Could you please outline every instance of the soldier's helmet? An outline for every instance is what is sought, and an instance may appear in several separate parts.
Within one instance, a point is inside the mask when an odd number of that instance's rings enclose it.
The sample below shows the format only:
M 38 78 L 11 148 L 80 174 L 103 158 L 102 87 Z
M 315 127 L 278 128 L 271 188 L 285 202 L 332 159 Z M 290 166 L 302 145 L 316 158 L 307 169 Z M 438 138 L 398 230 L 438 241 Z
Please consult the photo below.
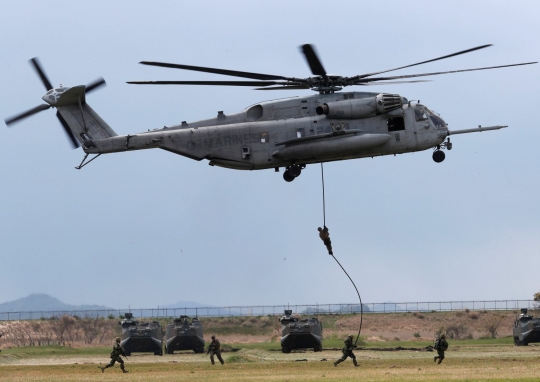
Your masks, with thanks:
M 445 339 L 446 337 L 444 333 L 440 335 L 441 340 L 442 339 Z
M 121 340 L 121 338 L 120 337 L 116 337 L 116 342 L 120 342 Z
M 215 335 L 212 335 L 211 338 L 214 339 L 216 338 Z
M 349 334 L 351 335 L 347 335 L 349 336 L 347 337 L 352 339 L 353 337 L 353 335 Z
M 320 227 L 318 227 L 318 231 L 322 231 L 322 228 Z

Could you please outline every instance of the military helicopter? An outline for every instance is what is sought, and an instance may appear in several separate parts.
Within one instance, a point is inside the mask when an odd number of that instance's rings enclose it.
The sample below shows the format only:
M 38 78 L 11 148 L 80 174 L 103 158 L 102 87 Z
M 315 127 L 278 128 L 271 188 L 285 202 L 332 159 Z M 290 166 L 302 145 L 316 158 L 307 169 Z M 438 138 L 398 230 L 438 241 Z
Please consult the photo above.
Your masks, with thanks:
M 42 98 L 46 103 L 5 120 L 8 126 L 41 111 L 54 107 L 61 123 L 75 149 L 81 144 L 86 155 L 77 169 L 82 168 L 102 154 L 145 149 L 159 148 L 197 161 L 208 160 L 210 165 L 239 170 L 285 169 L 283 177 L 288 183 L 297 178 L 308 164 L 405 153 L 433 149 L 433 160 L 440 164 L 445 158 L 444 149 L 451 149 L 450 135 L 501 129 L 508 126 L 494 126 L 460 130 L 449 130 L 445 121 L 436 113 L 418 101 L 414 103 L 401 95 L 371 92 L 341 92 L 346 86 L 422 82 L 423 80 L 401 80 L 436 75 L 535 64 L 535 62 L 439 72 L 392 76 L 379 76 L 382 74 L 460 55 L 489 47 L 484 45 L 425 61 L 392 69 L 346 77 L 327 73 L 313 46 L 307 43 L 300 48 L 314 76 L 299 78 L 169 63 L 141 61 L 145 65 L 196 71 L 251 79 L 257 81 L 130 81 L 129 84 L 160 85 L 207 85 L 256 87 L 256 90 L 288 90 L 311 89 L 319 94 L 256 103 L 238 113 L 226 115 L 221 111 L 213 118 L 175 125 L 140 133 L 119 136 L 86 102 L 85 94 L 106 83 L 101 78 L 87 86 L 53 88 L 36 57 L 30 61 L 48 91 Z M 87 161 L 89 154 L 96 155 Z

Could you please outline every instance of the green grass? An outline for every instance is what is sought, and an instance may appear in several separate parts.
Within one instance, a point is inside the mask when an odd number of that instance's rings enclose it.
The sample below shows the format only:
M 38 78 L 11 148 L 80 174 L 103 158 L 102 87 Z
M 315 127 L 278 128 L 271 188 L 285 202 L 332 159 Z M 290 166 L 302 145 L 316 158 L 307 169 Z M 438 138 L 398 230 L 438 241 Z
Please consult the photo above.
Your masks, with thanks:
M 3 348 L 0 354 L 0 360 L 3 356 L 12 355 L 23 355 L 29 357 L 70 356 L 76 356 L 93 355 L 108 356 L 111 350 L 111 346 L 83 347 L 71 347 L 52 345 L 53 346 Z M 504 337 L 495 339 L 449 340 L 450 347 L 463 346 L 469 347 L 482 346 L 489 346 L 512 345 L 513 341 L 512 337 Z M 359 343 L 359 347 L 366 348 L 392 348 L 396 347 L 413 348 L 422 348 L 432 344 L 432 342 L 424 341 L 384 341 L 376 342 Z M 225 350 L 236 349 L 256 349 L 268 351 L 281 351 L 281 346 L 279 341 L 277 342 L 260 342 L 237 344 L 231 344 L 223 343 L 222 345 Z M 327 339 L 323 341 L 323 347 L 327 349 L 341 349 L 343 346 L 343 339 Z

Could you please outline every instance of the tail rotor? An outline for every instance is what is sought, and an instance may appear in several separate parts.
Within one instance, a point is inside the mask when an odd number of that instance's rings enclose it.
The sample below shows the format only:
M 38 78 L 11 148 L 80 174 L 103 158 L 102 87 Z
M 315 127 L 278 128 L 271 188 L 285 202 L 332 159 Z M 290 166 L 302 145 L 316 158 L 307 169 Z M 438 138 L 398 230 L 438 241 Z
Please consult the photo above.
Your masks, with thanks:
M 42 111 L 48 110 L 50 108 L 60 106 L 64 106 L 62 96 L 65 93 L 71 88 L 63 87 L 54 89 L 42 66 L 37 57 L 35 57 L 28 61 L 37 74 L 47 91 L 47 93 L 41 98 L 48 103 L 46 104 L 42 104 L 23 112 L 7 118 L 4 121 L 8 127 Z M 80 147 L 80 144 L 71 130 L 65 120 L 58 111 L 56 115 L 66 134 L 73 149 Z M 85 103 L 84 94 L 88 93 L 106 84 L 105 80 L 101 77 L 85 85 L 83 97 L 79 98 L 79 103 L 81 104 Z

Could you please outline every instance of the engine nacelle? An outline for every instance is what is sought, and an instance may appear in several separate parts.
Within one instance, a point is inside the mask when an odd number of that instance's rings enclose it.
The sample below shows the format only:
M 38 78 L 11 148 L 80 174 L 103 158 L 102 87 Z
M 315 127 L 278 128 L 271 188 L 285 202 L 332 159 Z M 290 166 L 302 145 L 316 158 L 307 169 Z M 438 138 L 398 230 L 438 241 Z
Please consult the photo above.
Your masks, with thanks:
M 393 110 L 402 108 L 403 104 L 402 97 L 396 94 L 388 94 L 382 93 L 374 97 L 358 99 L 350 99 L 341 101 L 329 102 L 317 107 L 316 111 L 318 115 L 326 115 L 330 118 L 341 119 L 357 119 L 373 117 L 374 116 L 387 113 Z

